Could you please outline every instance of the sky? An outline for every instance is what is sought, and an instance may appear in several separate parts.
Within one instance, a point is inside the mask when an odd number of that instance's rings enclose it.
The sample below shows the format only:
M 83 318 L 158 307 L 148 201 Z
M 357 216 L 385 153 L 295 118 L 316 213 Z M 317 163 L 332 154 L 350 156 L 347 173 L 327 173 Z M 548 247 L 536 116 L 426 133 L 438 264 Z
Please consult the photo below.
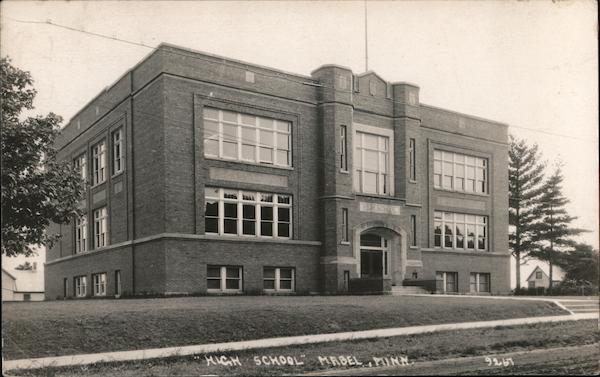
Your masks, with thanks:
M 581 240 L 598 247 L 598 92 L 597 5 L 595 1 L 367 1 L 369 67 L 389 82 L 406 81 L 420 85 L 420 102 L 507 123 L 511 134 L 537 144 L 549 166 L 561 160 L 565 178 L 564 193 L 570 200 L 568 211 L 578 217 L 574 225 L 592 231 L 581 236 Z M 110 85 L 151 51 L 162 41 L 197 50 L 305 75 L 324 63 L 350 67 L 356 74 L 365 71 L 365 3 L 361 1 L 268 1 L 219 2 L 199 1 L 153 2 L 67 1 L 2 1 L 1 6 L 1 54 L 10 56 L 14 65 L 31 72 L 38 94 L 35 103 L 37 113 L 55 112 L 68 120 L 101 90 Z

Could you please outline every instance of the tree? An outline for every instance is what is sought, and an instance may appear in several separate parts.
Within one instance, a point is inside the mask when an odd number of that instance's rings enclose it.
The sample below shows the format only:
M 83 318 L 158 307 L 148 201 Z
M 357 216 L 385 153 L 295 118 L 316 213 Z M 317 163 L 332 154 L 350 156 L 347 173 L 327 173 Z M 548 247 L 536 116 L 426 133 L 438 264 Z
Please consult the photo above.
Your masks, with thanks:
M 582 243 L 576 243 L 573 248 L 564 253 L 558 262 L 558 265 L 566 272 L 565 279 L 566 280 L 574 282 L 578 285 L 591 284 L 598 287 L 599 271 L 599 255 L 598 250 L 595 249 L 590 245 Z
M 517 290 L 521 289 L 521 279 L 520 268 L 529 254 L 536 246 L 532 239 L 536 217 L 536 208 L 539 204 L 538 200 L 542 193 L 542 188 L 545 164 L 541 162 L 537 144 L 530 146 L 523 140 L 519 140 L 511 136 L 509 152 L 509 224 L 511 228 L 509 234 L 509 248 L 516 261 L 516 274 Z
M 560 264 L 565 252 L 570 248 L 574 247 L 576 243 L 571 237 L 587 231 L 569 226 L 576 217 L 570 216 L 566 211 L 565 206 L 569 201 L 562 193 L 562 186 L 563 178 L 560 165 L 542 186 L 542 194 L 539 198 L 539 204 L 533 212 L 539 221 L 534 224 L 534 229 L 531 241 L 538 246 L 529 255 L 549 263 L 549 273 L 550 283 L 549 290 L 552 291 L 553 279 L 553 265 Z
M 51 222 L 62 224 L 68 223 L 73 217 L 81 214 L 78 205 L 83 196 L 83 185 L 78 174 L 69 162 L 57 160 L 53 145 L 58 132 L 62 118 L 52 113 L 45 116 L 21 117 L 23 110 L 32 110 L 36 93 L 30 73 L 12 66 L 9 58 L 1 58 L 1 131 L 0 139 L 1 159 L 1 227 L 1 247 L 3 255 L 14 256 L 21 254 L 28 256 L 35 254 L 31 246 L 36 245 L 50 247 L 59 238 L 59 234 L 48 234 L 46 230 Z

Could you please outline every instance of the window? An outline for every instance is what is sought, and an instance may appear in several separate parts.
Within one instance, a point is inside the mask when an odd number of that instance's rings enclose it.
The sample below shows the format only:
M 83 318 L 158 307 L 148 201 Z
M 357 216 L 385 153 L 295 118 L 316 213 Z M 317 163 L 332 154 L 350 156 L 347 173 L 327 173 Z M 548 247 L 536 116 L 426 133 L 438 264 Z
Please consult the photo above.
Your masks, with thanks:
M 377 85 L 376 81 L 372 80 L 370 80 L 369 83 L 369 93 L 374 96 L 375 95 L 377 94 Z
M 490 273 L 470 273 L 470 293 L 490 293 Z
M 74 278 L 74 282 L 75 296 L 78 297 L 85 297 L 87 294 L 87 289 L 86 276 L 79 276 Z
M 481 216 L 457 213 L 436 211 L 434 214 L 434 246 L 449 249 L 478 250 L 487 250 L 487 216 Z
M 92 275 L 93 285 L 93 295 L 96 296 L 105 296 L 106 294 L 106 273 L 99 273 L 101 274 L 96 274 Z
M 536 271 L 536 279 L 540 280 L 541 279 L 543 278 L 543 275 L 541 271 Z
M 112 170 L 112 174 L 118 174 L 124 170 L 124 161 L 123 138 L 123 129 L 121 128 L 113 132 L 112 137 L 112 155 L 113 159 Z
M 487 159 L 465 155 L 464 154 L 435 150 L 434 153 L 434 187 L 463 192 L 487 193 Z
M 349 240 L 349 234 L 348 213 L 348 209 L 346 208 L 342 208 L 342 241 L 344 242 L 348 242 Z
M 86 154 L 84 153 L 75 158 L 74 161 L 74 167 L 76 171 L 78 171 L 85 188 L 85 185 L 87 181 L 87 161 Z
M 416 215 L 411 215 L 410 219 L 411 221 L 412 241 L 412 246 L 417 246 L 417 236 L 418 238 L 417 231 L 417 226 Z
M 103 141 L 92 147 L 92 185 L 96 185 L 105 182 L 105 167 L 106 163 L 105 148 L 105 142 Z
M 121 286 L 121 272 L 120 270 L 116 270 L 115 273 L 115 296 L 119 297 L 120 296 L 122 291 Z
M 413 138 L 409 139 L 409 174 L 410 180 L 415 181 L 416 179 L 416 145 L 415 140 L 416 139 Z
M 205 156 L 242 161 L 283 166 L 291 166 L 291 122 L 215 109 L 206 107 L 203 112 Z
M 31 301 L 31 294 L 29 293 L 24 293 L 23 297 L 24 301 Z
M 446 293 L 453 292 L 458 292 L 458 272 L 442 272 L 438 271 L 436 274 L 436 291 Z
M 94 247 L 97 248 L 103 247 L 108 244 L 107 229 L 107 210 L 105 206 L 94 211 Z
M 535 288 L 535 281 L 528 281 L 528 288 Z
M 291 196 L 287 195 L 214 188 L 205 188 L 205 233 L 210 234 L 281 238 L 291 238 L 291 222 L 292 200 Z
M 340 128 L 340 168 L 343 172 L 348 170 L 347 163 L 347 129 L 345 125 L 341 125 Z
M 242 292 L 242 267 L 222 266 L 209 266 L 207 268 L 207 290 L 210 292 Z
M 75 221 L 75 253 L 81 253 L 87 251 L 87 216 L 83 215 Z
M 69 279 L 65 278 L 63 280 L 63 296 L 65 299 L 68 295 L 68 280 Z
M 389 138 L 384 136 L 360 132 L 356 132 L 355 145 L 354 165 L 355 170 L 354 179 L 354 188 L 358 192 L 385 195 L 390 194 L 389 163 Z
M 289 292 L 294 291 L 294 268 L 279 268 L 265 267 L 263 271 L 263 285 L 265 291 L 275 291 L 273 292 L 287 291 Z

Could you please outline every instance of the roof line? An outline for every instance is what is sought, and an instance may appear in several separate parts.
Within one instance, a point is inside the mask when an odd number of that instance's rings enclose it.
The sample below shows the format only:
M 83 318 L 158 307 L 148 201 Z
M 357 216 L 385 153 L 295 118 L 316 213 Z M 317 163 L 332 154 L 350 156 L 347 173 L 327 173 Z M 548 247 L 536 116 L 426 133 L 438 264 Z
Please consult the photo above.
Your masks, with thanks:
M 12 278 L 12 279 L 16 281 L 17 279 L 11 274 L 6 270 L 3 268 L 2 267 L 2 271 Z
M 460 112 L 439 107 L 422 103 L 420 103 L 420 106 L 432 109 L 439 110 L 458 115 L 473 119 L 474 119 L 507 127 L 508 129 L 509 125 L 507 123 L 501 122 L 494 120 L 481 117 Z

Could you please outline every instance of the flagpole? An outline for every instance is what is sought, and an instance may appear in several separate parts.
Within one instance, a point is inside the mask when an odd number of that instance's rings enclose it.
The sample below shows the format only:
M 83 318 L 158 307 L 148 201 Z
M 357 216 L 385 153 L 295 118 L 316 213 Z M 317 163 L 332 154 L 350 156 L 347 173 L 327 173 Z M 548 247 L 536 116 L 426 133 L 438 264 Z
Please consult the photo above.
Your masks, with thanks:
M 368 46 L 367 21 L 367 0 L 364 0 L 364 12 L 365 32 L 365 71 L 368 71 Z

